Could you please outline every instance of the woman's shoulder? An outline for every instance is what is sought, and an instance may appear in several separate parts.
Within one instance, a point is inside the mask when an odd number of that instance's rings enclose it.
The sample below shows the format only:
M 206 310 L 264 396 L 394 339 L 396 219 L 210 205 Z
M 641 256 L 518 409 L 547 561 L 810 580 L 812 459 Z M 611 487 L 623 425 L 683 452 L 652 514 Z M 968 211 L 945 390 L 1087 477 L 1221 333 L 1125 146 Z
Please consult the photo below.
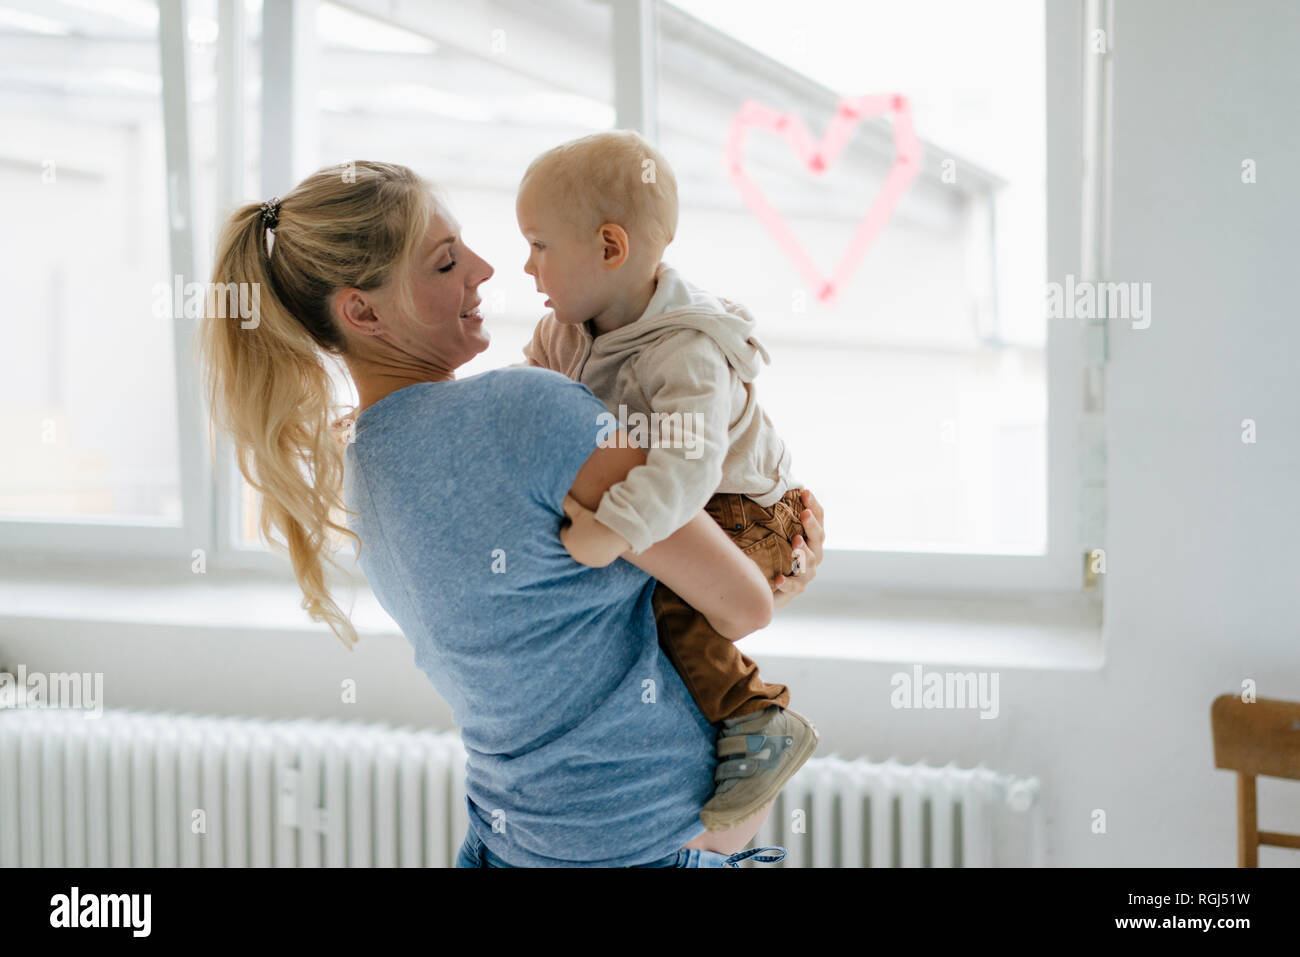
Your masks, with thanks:
M 364 418 L 354 415 L 334 423 L 334 428 L 345 428 L 351 418 L 364 427 L 384 418 L 395 419 L 423 418 L 438 411 L 450 412 L 457 407 L 478 408 L 486 412 L 488 407 L 498 405 L 516 408 L 524 404 L 543 411 L 596 399 L 588 388 L 554 371 L 538 367 L 510 366 L 448 381 L 415 383 L 386 397 L 369 410 Z
M 392 456 L 401 461 L 419 461 L 422 451 L 430 456 L 478 459 L 477 453 L 491 446 L 507 457 L 510 471 L 567 473 L 568 480 L 596 447 L 606 409 L 587 387 L 553 371 L 535 367 L 508 367 L 444 382 L 418 384 L 402 390 L 407 396 L 401 401 L 382 400 L 359 417 L 355 433 L 358 443 L 366 446 L 371 459 L 377 455 Z
M 552 370 L 528 366 L 511 366 L 478 374 L 462 381 L 467 388 L 473 384 L 473 392 L 466 392 L 466 397 L 473 396 L 501 409 L 507 409 L 522 424 L 550 423 L 557 425 L 574 417 L 584 421 L 605 411 L 604 406 L 588 387 Z
M 467 383 L 480 379 L 480 385 L 505 395 L 522 395 L 535 398 L 539 395 L 553 395 L 557 396 L 591 394 L 587 387 L 553 370 L 535 366 L 515 365 L 484 372 L 463 381 Z

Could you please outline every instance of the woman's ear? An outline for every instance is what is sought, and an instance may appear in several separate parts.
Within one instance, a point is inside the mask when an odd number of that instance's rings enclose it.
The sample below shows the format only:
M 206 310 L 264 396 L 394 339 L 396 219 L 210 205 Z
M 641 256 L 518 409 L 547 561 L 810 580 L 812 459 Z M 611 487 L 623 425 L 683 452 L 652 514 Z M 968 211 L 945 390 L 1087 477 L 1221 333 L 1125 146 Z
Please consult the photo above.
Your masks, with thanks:
M 618 268 L 626 262 L 630 254 L 630 241 L 627 233 L 621 226 L 611 223 L 606 223 L 601 226 L 599 234 L 602 246 L 602 257 L 604 266 L 608 268 Z
M 364 335 L 371 335 L 380 331 L 378 319 L 368 298 L 361 290 L 354 288 L 346 288 L 337 291 L 334 295 L 333 305 L 336 320 L 342 326 Z

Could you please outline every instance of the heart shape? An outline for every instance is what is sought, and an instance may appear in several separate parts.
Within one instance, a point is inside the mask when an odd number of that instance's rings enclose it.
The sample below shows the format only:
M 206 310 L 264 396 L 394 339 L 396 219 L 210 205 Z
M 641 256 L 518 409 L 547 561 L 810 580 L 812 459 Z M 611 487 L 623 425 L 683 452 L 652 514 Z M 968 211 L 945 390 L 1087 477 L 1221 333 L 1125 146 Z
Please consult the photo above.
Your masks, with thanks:
M 755 101 L 746 101 L 732 120 L 726 148 L 726 158 L 731 179 L 747 205 L 792 260 L 797 270 L 823 303 L 831 305 L 858 266 L 920 168 L 922 151 L 914 130 L 908 99 L 899 93 L 842 98 L 821 142 L 815 145 L 803 122 L 795 114 L 781 114 Z M 860 120 L 891 112 L 896 157 L 885 182 L 862 220 L 830 279 L 823 276 L 812 262 L 783 218 L 771 205 L 743 169 L 743 143 L 750 127 L 762 129 L 784 138 L 809 171 L 820 176 L 839 157 Z

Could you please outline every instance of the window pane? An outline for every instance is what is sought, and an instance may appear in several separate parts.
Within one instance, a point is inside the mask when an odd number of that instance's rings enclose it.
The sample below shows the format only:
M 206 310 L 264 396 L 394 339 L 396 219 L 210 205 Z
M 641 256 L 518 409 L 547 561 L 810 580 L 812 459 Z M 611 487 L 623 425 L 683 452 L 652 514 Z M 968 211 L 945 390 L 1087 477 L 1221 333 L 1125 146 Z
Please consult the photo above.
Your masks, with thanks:
M 564 141 L 614 124 L 610 7 L 598 0 L 580 0 L 562 5 L 502 4 L 491 8 L 491 14 L 449 18 L 410 4 L 402 11 L 417 21 L 402 24 L 366 17 L 338 4 L 320 3 L 316 31 L 321 62 L 319 95 L 319 167 L 370 158 L 408 165 L 437 184 L 446 195 L 467 244 L 494 266 L 495 276 L 481 287 L 484 313 L 493 339 L 490 348 L 457 371 L 460 377 L 522 361 L 522 349 L 545 310 L 532 280 L 522 272 L 528 250 L 515 221 L 515 196 L 520 177 L 533 156 Z M 255 493 L 245 492 L 239 532 L 244 546 L 257 546 Z M 342 372 L 335 379 L 340 403 L 356 402 L 350 383 Z
M 7 227 L 0 236 L 0 279 L 7 293 L 4 348 L 0 352 L 0 440 L 6 464 L 0 475 L 0 513 L 9 518 L 179 522 L 181 510 L 175 402 L 171 291 L 156 5 L 150 0 L 37 4 L 0 2 L 0 201 Z
M 410 166 L 443 188 L 468 245 L 495 267 L 495 276 L 481 288 L 493 345 L 459 372 L 461 377 L 522 360 L 520 352 L 545 309 L 532 281 L 522 270 L 528 250 L 515 221 L 515 195 L 523 171 L 535 155 L 566 140 L 614 126 L 610 8 L 597 0 L 554 6 L 550 12 L 528 4 L 501 5 L 469 31 L 432 19 L 427 36 L 386 28 L 372 34 L 363 28 L 364 20 L 323 2 L 318 30 L 326 59 L 339 67 L 322 73 L 321 98 L 321 165 L 376 157 Z M 565 43 L 582 56 L 565 55 Z
M 1044 33 L 1042 3 L 972 4 L 949 0 L 778 3 L 773 0 L 684 0 L 660 9 L 660 144 L 677 175 L 681 208 L 677 237 L 664 256 L 693 282 L 750 306 L 774 362 L 757 380 L 759 397 L 793 452 L 797 477 L 817 493 L 827 508 L 829 547 L 1037 554 L 1046 549 L 1045 202 Z M 816 143 L 827 129 L 839 97 L 898 92 L 906 95 L 925 156 L 922 169 L 831 306 L 822 304 L 795 264 L 743 200 L 724 162 L 731 120 L 747 99 L 799 117 Z M 892 129 L 888 116 L 859 123 L 842 155 L 820 177 L 807 172 L 784 141 L 762 130 L 750 130 L 743 152 L 744 169 L 825 277 L 831 275 L 894 163 Z

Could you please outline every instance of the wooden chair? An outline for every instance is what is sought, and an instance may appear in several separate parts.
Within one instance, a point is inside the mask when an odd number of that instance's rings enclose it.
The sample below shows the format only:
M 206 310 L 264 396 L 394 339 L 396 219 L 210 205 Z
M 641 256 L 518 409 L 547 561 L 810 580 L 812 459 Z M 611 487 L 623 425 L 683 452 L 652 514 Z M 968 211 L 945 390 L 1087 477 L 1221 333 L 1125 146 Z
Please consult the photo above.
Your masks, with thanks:
M 1224 694 L 1214 700 L 1211 711 L 1215 767 L 1237 771 L 1238 815 L 1238 867 L 1258 867 L 1258 846 L 1266 845 L 1300 849 L 1300 835 L 1257 830 L 1256 777 L 1260 775 L 1300 780 L 1300 703 L 1271 699 L 1257 699 L 1254 703 L 1243 702 L 1238 695 Z

